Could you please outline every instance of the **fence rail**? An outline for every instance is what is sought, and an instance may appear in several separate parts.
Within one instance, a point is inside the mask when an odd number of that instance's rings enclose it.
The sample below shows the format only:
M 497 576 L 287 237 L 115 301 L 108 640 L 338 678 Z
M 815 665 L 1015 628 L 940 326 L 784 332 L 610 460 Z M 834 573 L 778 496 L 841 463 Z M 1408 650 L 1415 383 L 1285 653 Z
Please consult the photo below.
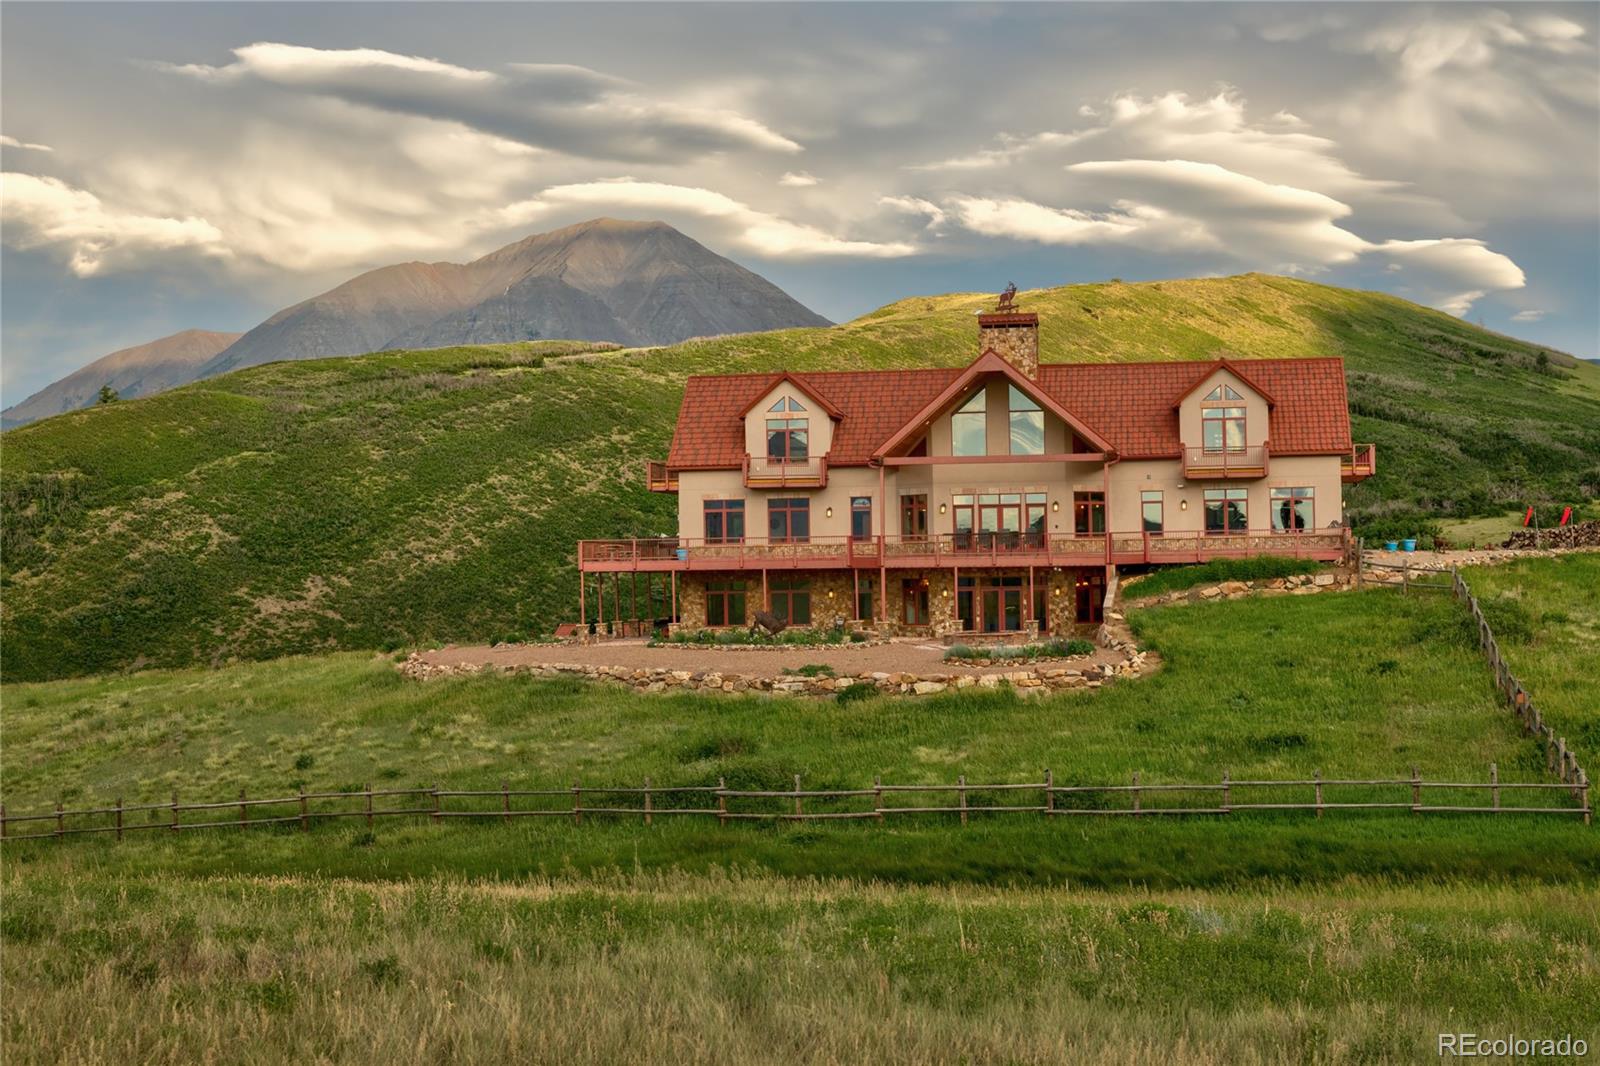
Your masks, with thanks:
M 1553 782 L 1501 782 L 1496 764 L 1491 764 L 1487 781 L 1426 781 L 1415 768 L 1408 779 L 1309 778 L 1272 780 L 1233 779 L 1226 773 L 1215 783 L 1144 782 L 1136 772 L 1127 784 L 1058 784 L 1049 769 L 1039 781 L 977 783 L 960 776 L 955 783 L 885 783 L 879 778 L 868 788 L 804 789 L 798 776 L 789 790 L 728 788 L 724 779 L 716 785 L 672 785 L 586 786 L 488 789 L 400 788 L 305 792 L 276 797 L 187 802 L 124 804 L 13 814 L 0 803 L 0 840 L 57 839 L 76 834 L 162 830 L 170 832 L 296 824 L 305 831 L 313 820 L 362 819 L 370 828 L 378 818 L 455 819 L 571 818 L 576 826 L 595 816 L 640 818 L 649 826 L 657 815 L 715 818 L 722 824 L 734 821 L 884 820 L 889 817 L 954 814 L 964 826 L 973 815 L 1111 816 L 1220 815 L 1253 811 L 1343 811 L 1405 810 L 1416 814 L 1465 813 L 1574 815 L 1591 822 L 1587 777 L 1579 770 L 1573 781 Z M 1424 802 L 1427 791 L 1477 791 L 1489 800 L 1464 803 Z M 15 825 L 49 823 L 45 831 L 14 832 Z M 1529 804 L 1503 803 L 1504 794 L 1531 796 Z M 1567 806 L 1545 800 L 1540 792 L 1567 796 Z M 184 821 L 181 815 L 199 812 L 204 820 Z M 1340 797 L 1329 793 L 1352 789 L 1367 791 Z M 237 817 L 214 817 L 221 811 L 237 811 Z
M 1456 598 L 1466 603 L 1478 630 L 1479 644 L 1495 676 L 1496 687 L 1508 703 L 1526 732 L 1539 738 L 1545 750 L 1547 770 L 1562 781 L 1580 789 L 1587 795 L 1588 776 L 1565 738 L 1556 734 L 1552 727 L 1545 723 L 1528 690 L 1514 675 L 1501 651 L 1481 607 L 1457 569 L 1451 569 L 1451 585 Z

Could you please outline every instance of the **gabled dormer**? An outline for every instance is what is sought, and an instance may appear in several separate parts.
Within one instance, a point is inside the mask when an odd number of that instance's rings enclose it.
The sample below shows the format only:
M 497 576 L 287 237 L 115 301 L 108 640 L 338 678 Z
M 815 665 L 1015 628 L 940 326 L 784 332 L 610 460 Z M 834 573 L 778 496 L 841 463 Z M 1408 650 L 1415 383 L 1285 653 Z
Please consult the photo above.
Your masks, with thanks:
M 748 488 L 822 487 L 827 483 L 827 458 L 831 450 L 835 427 L 841 415 L 837 408 L 795 376 L 787 373 L 778 376 L 740 415 L 744 423 L 745 448 L 744 477 Z
M 1196 479 L 1221 478 L 1253 479 L 1266 476 L 1270 460 L 1269 422 L 1274 398 L 1251 379 L 1246 368 L 1224 359 L 1215 361 L 1206 372 L 1175 401 L 1186 476 Z

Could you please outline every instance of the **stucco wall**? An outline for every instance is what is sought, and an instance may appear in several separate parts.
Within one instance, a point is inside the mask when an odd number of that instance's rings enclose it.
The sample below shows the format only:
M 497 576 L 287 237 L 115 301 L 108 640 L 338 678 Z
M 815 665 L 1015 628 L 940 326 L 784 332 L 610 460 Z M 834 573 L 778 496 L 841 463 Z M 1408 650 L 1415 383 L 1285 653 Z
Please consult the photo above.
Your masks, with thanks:
M 1246 409 L 1245 439 L 1247 448 L 1259 446 L 1267 440 L 1269 427 L 1269 411 L 1265 400 L 1249 386 L 1229 371 L 1220 367 L 1182 401 L 1179 411 L 1180 437 L 1187 447 L 1198 448 L 1203 446 L 1202 427 L 1204 402 L 1203 397 L 1219 384 L 1229 385 L 1244 397 L 1243 404 Z M 1229 401 L 1227 406 L 1239 406 L 1237 401 Z

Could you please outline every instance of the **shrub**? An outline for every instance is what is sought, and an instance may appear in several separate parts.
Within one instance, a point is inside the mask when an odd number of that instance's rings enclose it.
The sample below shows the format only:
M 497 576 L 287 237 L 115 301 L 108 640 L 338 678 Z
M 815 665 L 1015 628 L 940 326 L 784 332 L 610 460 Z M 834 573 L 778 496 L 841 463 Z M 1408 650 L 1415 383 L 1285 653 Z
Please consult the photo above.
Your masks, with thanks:
M 862 682 L 853 682 L 838 692 L 836 698 L 839 703 L 849 703 L 869 699 L 877 694 L 876 687 L 870 683 Z
M 946 661 L 953 660 L 974 659 L 979 657 L 978 652 L 968 645 L 956 644 L 948 648 L 943 657 Z
M 801 666 L 793 672 L 800 676 L 813 677 L 824 676 L 831 677 L 836 676 L 836 670 L 831 666 L 826 664 L 810 663 Z

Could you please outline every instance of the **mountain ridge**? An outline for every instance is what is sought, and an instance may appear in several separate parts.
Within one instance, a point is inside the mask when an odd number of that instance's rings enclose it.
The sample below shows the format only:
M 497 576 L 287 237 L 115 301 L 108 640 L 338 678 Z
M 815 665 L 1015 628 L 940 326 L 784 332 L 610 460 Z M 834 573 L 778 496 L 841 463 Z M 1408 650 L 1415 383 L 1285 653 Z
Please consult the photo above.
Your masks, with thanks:
M 465 263 L 412 261 L 366 272 L 330 290 L 275 313 L 201 368 L 201 378 L 271 361 L 357 354 L 389 348 L 562 339 L 604 341 L 633 346 L 677 343 L 690 337 L 829 323 L 756 274 L 715 253 L 664 222 L 597 218 L 519 240 Z
M 122 399 L 151 395 L 193 379 L 193 372 L 241 337 L 240 333 L 187 329 L 161 338 L 118 350 L 100 357 L 0 412 L 0 425 L 7 428 L 94 404 L 102 386 L 110 385 Z

